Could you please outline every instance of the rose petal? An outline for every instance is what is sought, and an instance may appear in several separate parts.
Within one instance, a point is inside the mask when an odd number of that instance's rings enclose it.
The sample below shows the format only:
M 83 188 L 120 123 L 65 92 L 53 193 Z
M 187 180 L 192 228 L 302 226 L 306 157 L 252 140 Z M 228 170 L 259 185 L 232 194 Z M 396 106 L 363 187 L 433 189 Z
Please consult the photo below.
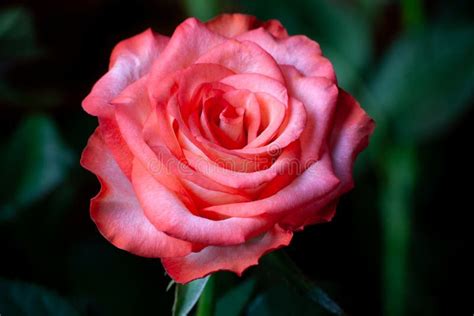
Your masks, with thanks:
M 278 175 L 285 173 L 293 164 L 299 162 L 299 146 L 295 144 L 284 149 L 282 153 L 270 167 L 266 169 L 253 172 L 246 172 L 245 168 L 242 172 L 234 171 L 237 168 L 233 166 L 223 166 L 208 160 L 187 150 L 183 150 L 189 165 L 202 174 L 219 183 L 232 188 L 239 189 L 249 189 L 258 187 L 263 184 L 271 181 Z
M 290 213 L 279 222 L 282 227 L 295 231 L 304 229 L 305 226 L 320 223 L 330 222 L 336 213 L 336 207 L 338 203 L 340 192 L 339 190 L 335 190 L 327 199 L 315 201 L 307 204 Z
M 235 40 L 228 40 L 220 45 L 214 47 L 200 57 L 196 62 L 197 63 L 219 64 L 231 70 L 236 73 L 253 73 L 265 75 L 280 82 L 284 82 L 284 80 L 280 70 L 271 55 L 253 42 L 249 41 L 240 42 Z
M 226 77 L 220 81 L 225 84 L 233 87 L 238 90 L 247 90 L 256 93 L 260 92 L 268 94 L 272 96 L 282 103 L 287 105 L 288 99 L 287 89 L 284 84 L 272 78 L 259 74 L 245 73 L 247 74 L 237 74 Z
M 312 202 L 322 200 L 326 201 L 331 195 L 339 187 L 340 181 L 335 175 L 331 165 L 330 157 L 327 153 L 321 160 L 312 165 L 287 186 L 271 196 L 250 202 L 207 207 L 204 211 L 208 211 L 227 216 L 236 217 L 248 217 L 261 216 L 262 214 L 275 216 L 287 212 L 292 212 L 305 205 Z
M 222 14 L 207 22 L 206 23 L 207 27 L 212 31 L 226 37 L 231 38 L 248 31 L 262 26 L 275 37 L 283 38 L 288 36 L 286 29 L 282 26 L 280 22 L 276 20 L 270 20 L 263 23 L 259 21 L 253 16 L 242 14 Z
M 110 103 L 118 94 L 131 84 L 139 79 L 147 73 L 155 59 L 159 56 L 168 42 L 168 37 L 155 34 L 149 29 L 144 32 L 121 42 L 115 47 L 112 53 L 109 70 L 94 86 L 91 92 L 84 100 L 82 104 L 84 109 L 90 114 L 96 116 L 110 116 L 114 108 Z
M 251 41 L 257 44 L 261 47 L 273 57 L 279 65 L 289 65 L 293 66 L 299 71 L 306 76 L 325 77 L 332 81 L 336 81 L 334 69 L 330 61 L 326 58 L 322 56 L 321 50 L 319 44 L 305 36 L 301 35 L 288 37 L 283 39 L 276 39 L 263 29 L 256 29 L 240 35 L 236 39 Z
M 271 230 L 263 235 L 250 240 L 243 244 L 234 246 L 217 247 L 213 246 L 207 247 L 197 253 L 193 253 L 184 257 L 170 258 L 162 259 L 163 266 L 169 275 L 178 283 L 186 283 L 198 278 L 201 278 L 211 273 L 221 270 L 230 270 L 240 275 L 249 267 L 258 263 L 260 257 L 269 252 L 277 249 L 290 243 L 292 236 L 292 232 L 284 230 L 277 225 Z
M 196 62 L 197 59 L 214 47 L 226 41 L 226 38 L 210 31 L 205 25 L 195 18 L 189 18 L 177 27 L 168 44 L 160 56 L 153 65 L 150 74 L 150 83 L 152 87 L 159 87 L 163 78 L 177 71 L 185 68 Z M 153 89 L 150 92 L 155 96 Z
M 353 187 L 353 181 L 352 177 L 353 165 L 358 153 L 364 149 L 368 144 L 369 137 L 372 133 L 375 127 L 375 123 L 365 112 L 354 98 L 343 90 L 339 88 L 339 97 L 337 102 L 336 117 L 331 137 L 331 141 L 330 145 L 332 158 L 335 171 L 338 177 L 342 182 L 341 194 L 347 191 Z
M 98 130 L 91 137 L 81 159 L 81 165 L 97 175 L 101 183 L 102 187 L 98 195 L 91 200 L 91 216 L 104 237 L 117 247 L 140 256 L 149 257 L 167 257 L 182 256 L 191 252 L 193 247 L 191 243 L 173 238 L 157 230 L 146 218 L 135 196 L 130 182 L 120 170 L 113 157 L 103 141 Z
M 191 211 L 195 211 L 188 208 L 178 196 L 164 187 L 135 159 L 132 172 L 132 183 L 138 198 L 146 216 L 155 227 L 173 237 L 198 243 L 209 245 L 233 245 L 240 244 L 266 231 L 272 223 L 267 220 L 258 217 L 250 218 L 232 218 L 216 221 L 194 215 Z
M 245 149 L 250 148 L 258 148 L 269 143 L 274 137 L 277 133 L 285 119 L 286 113 L 286 105 L 281 103 L 270 95 L 263 93 L 256 93 L 255 95 L 260 106 L 261 118 L 261 129 L 263 128 L 262 132 L 252 141 L 244 147 L 245 151 L 249 152 Z
M 303 132 L 300 137 L 302 145 L 302 164 L 307 167 L 312 163 L 319 159 L 324 143 L 331 131 L 338 95 L 338 89 L 335 83 L 324 77 L 303 77 L 292 67 L 283 66 L 282 69 L 286 79 L 291 96 L 301 101 L 305 106 L 308 118 Z
M 285 120 L 280 126 L 279 132 L 277 133 L 278 137 L 274 137 L 274 140 L 266 139 L 268 142 L 264 145 L 259 147 L 255 147 L 254 143 L 250 143 L 242 149 L 233 150 L 238 154 L 242 154 L 260 156 L 267 156 L 273 152 L 277 152 L 280 151 L 291 143 L 298 139 L 304 130 L 306 123 L 306 111 L 304 105 L 299 101 L 290 97 L 288 107 L 289 114 L 286 115 Z

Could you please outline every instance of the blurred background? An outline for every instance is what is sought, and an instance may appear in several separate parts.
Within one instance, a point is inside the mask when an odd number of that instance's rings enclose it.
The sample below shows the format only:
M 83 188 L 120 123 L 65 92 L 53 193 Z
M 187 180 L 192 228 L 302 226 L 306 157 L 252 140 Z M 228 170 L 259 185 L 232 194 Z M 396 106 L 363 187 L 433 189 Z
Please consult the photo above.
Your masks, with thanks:
M 0 6 L 0 312 L 2 316 L 27 315 L 170 315 L 174 291 L 165 291 L 169 281 L 158 261 L 136 257 L 115 248 L 99 234 L 88 213 L 89 201 L 100 189 L 96 177 L 79 166 L 80 154 L 97 123 L 81 109 L 81 102 L 99 77 L 106 72 L 110 53 L 115 43 L 150 27 L 168 36 L 187 15 L 206 20 L 222 12 L 245 12 L 263 19 L 278 18 L 292 34 L 305 34 L 320 43 L 324 53 L 334 63 L 340 85 L 356 97 L 378 124 L 369 147 L 358 160 L 356 166 L 356 188 L 343 198 L 333 223 L 309 227 L 297 235 L 285 251 L 307 277 L 324 290 L 350 315 L 471 315 L 474 311 L 472 284 L 472 161 L 472 127 L 474 92 L 474 2 L 458 0 L 292 0 L 224 0 L 161 0 L 2 1 Z M 212 298 L 215 315 L 328 315 L 323 310 L 266 269 L 265 263 L 251 269 L 240 279 L 228 273 L 218 273 Z

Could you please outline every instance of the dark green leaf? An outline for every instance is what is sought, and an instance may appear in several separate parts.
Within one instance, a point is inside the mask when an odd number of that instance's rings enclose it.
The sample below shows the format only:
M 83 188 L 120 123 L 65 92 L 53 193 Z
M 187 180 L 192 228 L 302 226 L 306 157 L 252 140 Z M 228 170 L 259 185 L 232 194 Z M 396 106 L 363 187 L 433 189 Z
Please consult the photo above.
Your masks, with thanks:
M 1 149 L 2 155 L 0 159 L 0 169 L 2 176 L 0 180 L 0 196 L 3 203 L 0 207 L 0 220 L 12 219 L 19 211 L 43 197 L 54 189 L 64 178 L 72 162 L 72 156 L 70 151 L 64 144 L 54 123 L 48 116 L 36 115 L 29 117 L 22 123 L 6 145 Z
M 223 296 L 219 298 L 216 304 L 215 312 L 215 316 L 237 316 L 241 315 L 244 309 L 246 304 L 250 298 L 254 289 L 255 285 L 255 279 L 248 279 L 227 291 Z
M 434 137 L 448 127 L 465 111 L 474 92 L 474 27 L 452 28 L 441 26 L 432 26 L 419 32 L 405 36 L 396 42 L 385 57 L 378 71 L 373 78 L 370 89 L 362 103 L 370 107 L 368 111 L 375 115 L 376 122 L 379 118 L 386 117 L 390 119 L 399 140 L 408 142 L 425 140 Z
M 176 285 L 175 294 L 175 299 L 172 311 L 173 316 L 186 316 L 190 312 L 197 302 L 207 283 L 210 277 L 211 276 L 207 276 L 207 277 L 196 280 L 184 285 L 178 284 Z
M 56 294 L 46 289 L 39 286 L 18 281 L 11 281 L 0 279 L 0 313 L 3 315 L 28 316 L 73 316 L 80 314 L 63 299 Z

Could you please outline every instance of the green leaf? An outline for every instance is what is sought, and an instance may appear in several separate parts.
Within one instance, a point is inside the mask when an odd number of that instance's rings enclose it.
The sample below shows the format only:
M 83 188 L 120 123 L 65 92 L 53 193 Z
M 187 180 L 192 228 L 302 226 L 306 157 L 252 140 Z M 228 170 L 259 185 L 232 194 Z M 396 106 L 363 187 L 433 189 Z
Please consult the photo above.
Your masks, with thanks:
M 25 9 L 21 7 L 12 7 L 0 11 L 0 58 L 11 57 L 28 57 L 39 52 L 36 44 L 34 28 L 32 17 L 30 13 Z
M 199 299 L 210 277 L 211 276 L 207 276 L 207 277 L 196 280 L 184 285 L 178 284 L 176 285 L 175 294 L 175 298 L 172 313 L 173 316 L 186 316 L 192 309 L 195 305 Z
M 250 298 L 254 289 L 255 285 L 255 279 L 248 279 L 227 291 L 222 297 L 217 300 L 215 311 L 215 316 L 237 316 L 241 315 L 244 309 L 246 304 Z
M 369 107 L 369 112 L 374 114 L 376 120 L 388 118 L 395 131 L 397 139 L 402 142 L 424 141 L 437 136 L 450 126 L 465 110 L 471 104 L 470 100 L 474 94 L 474 30 L 474 26 L 464 27 L 448 27 L 439 25 L 426 28 L 418 32 L 405 35 L 396 41 L 385 57 L 373 79 L 362 103 Z
M 214 306 L 215 286 L 215 278 L 214 276 L 210 276 L 200 296 L 197 307 L 196 316 L 208 316 L 213 315 Z
M 0 169 L 2 176 L 0 180 L 0 197 L 3 203 L 0 207 L 0 220 L 10 220 L 19 212 L 51 192 L 65 177 L 72 163 L 72 155 L 69 148 L 65 146 L 54 123 L 49 117 L 42 115 L 33 115 L 24 120 L 6 145 L 2 147 L 0 161 Z
M 18 281 L 12 281 L 0 279 L 0 312 L 2 315 L 29 316 L 71 316 L 80 315 L 77 311 L 62 298 L 56 294 L 44 288 L 39 286 Z
M 273 272 L 272 274 L 281 278 L 290 286 L 292 287 L 303 296 L 315 303 L 319 305 L 332 314 L 341 316 L 345 315 L 344 311 L 320 288 L 307 278 L 290 258 L 281 251 L 277 252 L 274 252 L 262 258 L 262 266 L 266 269 Z

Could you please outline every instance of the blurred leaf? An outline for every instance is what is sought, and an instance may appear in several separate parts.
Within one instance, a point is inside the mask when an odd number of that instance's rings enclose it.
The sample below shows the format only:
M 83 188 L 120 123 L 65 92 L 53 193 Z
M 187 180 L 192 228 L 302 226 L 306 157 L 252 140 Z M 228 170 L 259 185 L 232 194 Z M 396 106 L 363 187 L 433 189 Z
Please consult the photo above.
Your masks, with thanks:
M 215 316 L 237 316 L 241 315 L 244 309 L 246 304 L 250 298 L 254 289 L 255 285 L 255 279 L 248 279 L 226 292 L 223 296 L 219 298 L 216 304 L 215 312 Z
M 30 56 L 38 52 L 35 39 L 34 27 L 31 14 L 25 9 L 21 7 L 12 7 L 0 11 L 0 58 L 11 57 L 21 57 Z
M 220 8 L 218 0 L 183 0 L 185 9 L 187 14 L 191 16 L 195 17 L 203 21 L 207 21 L 220 13 Z
M 362 103 L 370 106 L 369 112 L 388 117 L 395 129 L 396 135 L 400 141 L 422 141 L 438 135 L 451 125 L 468 107 L 474 91 L 474 26 L 450 28 L 439 25 L 427 28 L 419 32 L 404 36 L 396 42 L 387 54 L 377 72 L 372 79 L 370 91 L 365 97 Z
M 79 315 L 79 313 L 63 299 L 54 293 L 46 289 L 39 286 L 18 281 L 11 281 L 0 279 L 0 311 L 2 315 L 29 316 L 53 316 L 57 315 L 66 316 L 70 316 Z
M 277 275 L 285 281 L 288 285 L 298 291 L 302 295 L 325 309 L 332 314 L 341 316 L 345 314 L 341 307 L 340 307 L 321 289 L 314 284 L 309 279 L 305 277 L 301 271 L 291 259 L 281 251 L 271 253 L 262 258 L 262 266 L 265 266 L 269 270 L 274 271 L 273 275 Z
M 176 284 L 175 295 L 175 299 L 172 311 L 173 316 L 186 316 L 192 309 L 199 299 L 210 277 L 211 276 L 207 276 L 207 277 L 196 280 L 184 285 L 180 284 Z
M 0 159 L 0 169 L 2 176 L 0 183 L 0 197 L 3 202 L 0 208 L 0 220 L 12 219 L 18 212 L 41 198 L 53 190 L 64 178 L 72 162 L 72 156 L 70 151 L 64 144 L 54 123 L 49 117 L 41 115 L 35 115 L 27 118 L 19 127 L 2 149 L 2 155 Z

